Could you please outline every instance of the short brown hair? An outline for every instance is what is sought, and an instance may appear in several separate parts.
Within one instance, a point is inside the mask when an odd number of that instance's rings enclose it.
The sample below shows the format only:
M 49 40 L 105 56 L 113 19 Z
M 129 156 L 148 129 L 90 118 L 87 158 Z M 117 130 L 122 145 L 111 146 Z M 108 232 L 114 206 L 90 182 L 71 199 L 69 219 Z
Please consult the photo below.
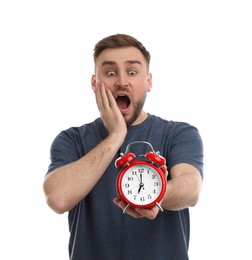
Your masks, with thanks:
M 94 57 L 94 61 L 96 61 L 99 56 L 102 52 L 103 51 L 108 48 L 112 48 L 131 47 L 135 47 L 140 50 L 144 57 L 147 63 L 148 68 L 149 67 L 150 59 L 151 58 L 150 54 L 146 49 L 141 42 L 140 42 L 135 38 L 129 35 L 123 34 L 115 34 L 104 38 L 98 42 L 95 46 L 93 56 Z

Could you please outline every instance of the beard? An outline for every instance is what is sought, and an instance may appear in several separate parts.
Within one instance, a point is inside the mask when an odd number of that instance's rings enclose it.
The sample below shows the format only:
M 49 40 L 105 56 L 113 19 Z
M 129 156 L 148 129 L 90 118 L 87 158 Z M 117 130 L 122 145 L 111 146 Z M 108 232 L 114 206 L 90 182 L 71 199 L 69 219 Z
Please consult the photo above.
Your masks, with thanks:
M 137 102 L 136 102 L 132 105 L 134 105 L 134 110 L 132 116 L 128 119 L 125 120 L 127 126 L 129 126 L 133 124 L 138 118 L 142 111 L 144 106 L 147 94 L 147 92 L 146 92 L 142 99 L 141 99 Z

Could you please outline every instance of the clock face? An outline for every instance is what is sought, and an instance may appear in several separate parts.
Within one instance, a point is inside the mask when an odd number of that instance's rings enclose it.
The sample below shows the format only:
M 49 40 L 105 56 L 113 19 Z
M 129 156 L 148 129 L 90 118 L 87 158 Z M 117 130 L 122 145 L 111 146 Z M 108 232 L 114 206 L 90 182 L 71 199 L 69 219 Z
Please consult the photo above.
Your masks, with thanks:
M 156 201 L 159 202 L 160 197 L 164 195 L 165 187 L 163 174 L 159 168 L 155 168 L 152 164 L 144 163 L 140 164 L 132 165 L 126 168 L 124 172 L 122 172 L 121 176 L 118 183 L 120 192 L 123 198 L 129 203 L 134 206 L 141 207 L 148 207 L 154 205 Z

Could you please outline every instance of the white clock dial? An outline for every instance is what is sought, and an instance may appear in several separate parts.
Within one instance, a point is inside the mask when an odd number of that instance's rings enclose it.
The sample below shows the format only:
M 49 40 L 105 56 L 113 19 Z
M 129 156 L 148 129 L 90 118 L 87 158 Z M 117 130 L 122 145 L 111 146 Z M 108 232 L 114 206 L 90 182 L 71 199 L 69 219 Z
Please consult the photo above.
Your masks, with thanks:
M 149 166 L 144 164 L 142 165 L 136 165 L 129 168 L 124 174 L 121 184 L 122 191 L 124 195 L 131 203 L 141 205 L 147 205 L 151 203 L 156 200 L 160 193 L 162 189 L 162 181 L 160 175 L 156 171 L 156 170 Z

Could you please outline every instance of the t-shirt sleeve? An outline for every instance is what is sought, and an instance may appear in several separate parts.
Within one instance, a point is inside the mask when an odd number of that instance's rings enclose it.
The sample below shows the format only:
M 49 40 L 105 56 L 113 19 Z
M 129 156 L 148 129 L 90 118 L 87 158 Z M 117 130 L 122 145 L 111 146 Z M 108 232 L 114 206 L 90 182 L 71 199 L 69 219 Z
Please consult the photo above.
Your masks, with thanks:
M 55 138 L 52 143 L 50 150 L 50 160 L 51 160 L 50 164 L 48 168 L 48 173 L 56 169 L 57 168 L 75 161 L 79 159 L 79 157 L 73 137 L 67 132 L 65 131 L 61 131 Z
M 203 177 L 203 144 L 202 139 L 197 128 L 188 124 L 184 123 L 176 126 L 173 131 L 172 135 L 172 141 L 168 157 L 168 166 L 169 170 L 175 165 L 179 163 L 187 163 L 192 165 L 197 168 Z

